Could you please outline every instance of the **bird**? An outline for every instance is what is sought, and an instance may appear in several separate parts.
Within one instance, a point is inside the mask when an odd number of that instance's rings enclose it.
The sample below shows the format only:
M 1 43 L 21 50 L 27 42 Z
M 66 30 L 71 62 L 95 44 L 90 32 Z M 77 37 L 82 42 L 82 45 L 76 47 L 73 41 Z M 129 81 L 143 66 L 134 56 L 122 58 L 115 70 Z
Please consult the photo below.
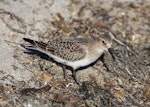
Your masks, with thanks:
M 57 39 L 52 41 L 46 42 L 33 40 L 28 38 L 24 38 L 22 39 L 30 44 L 28 45 L 26 45 L 25 48 L 35 50 L 43 53 L 47 55 L 54 60 L 54 61 L 59 63 L 63 65 L 62 66 L 64 74 L 64 78 L 66 79 L 66 66 L 70 66 L 68 67 L 72 68 L 72 76 L 77 84 L 81 84 L 80 83 L 76 76 L 76 73 L 79 68 L 87 66 L 95 62 L 104 52 L 104 51 L 108 51 L 112 44 L 112 41 L 110 37 L 105 35 L 102 36 L 89 38 L 85 37 L 75 38 L 65 38 Z

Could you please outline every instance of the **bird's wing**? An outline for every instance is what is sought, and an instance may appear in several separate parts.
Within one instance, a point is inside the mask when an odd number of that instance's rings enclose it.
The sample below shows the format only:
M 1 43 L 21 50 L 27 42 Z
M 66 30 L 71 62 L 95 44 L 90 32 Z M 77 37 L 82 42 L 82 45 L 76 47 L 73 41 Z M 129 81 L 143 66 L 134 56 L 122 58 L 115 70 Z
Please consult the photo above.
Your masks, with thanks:
M 50 43 L 46 46 L 46 50 L 52 54 L 59 57 L 69 61 L 76 61 L 81 59 L 85 57 L 86 53 L 82 46 L 79 44 L 73 41 L 63 40 L 57 40 L 53 41 L 49 42 Z
M 26 47 L 27 48 L 34 49 L 38 49 L 38 48 L 44 52 L 45 51 L 47 53 L 49 53 L 49 55 L 54 55 L 65 60 L 72 61 L 76 61 L 81 59 L 85 57 L 86 53 L 82 46 L 80 44 L 78 39 L 77 41 L 66 39 L 59 39 L 52 41 L 48 42 L 50 43 L 45 43 L 41 41 L 35 41 L 27 38 L 23 38 L 23 39 L 31 44 L 30 46 Z

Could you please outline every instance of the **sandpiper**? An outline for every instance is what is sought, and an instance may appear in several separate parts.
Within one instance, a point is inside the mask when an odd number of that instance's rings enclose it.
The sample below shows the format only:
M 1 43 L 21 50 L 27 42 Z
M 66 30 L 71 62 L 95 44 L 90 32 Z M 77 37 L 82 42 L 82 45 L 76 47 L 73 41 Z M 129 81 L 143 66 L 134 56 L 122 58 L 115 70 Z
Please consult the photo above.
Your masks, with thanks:
M 25 48 L 39 51 L 46 54 L 50 57 L 54 59 L 54 61 L 55 61 L 62 64 L 63 65 L 64 77 L 66 80 L 66 72 L 65 67 L 68 66 L 72 68 L 72 75 L 75 81 L 79 84 L 79 82 L 77 78 L 76 77 L 76 71 L 81 67 L 87 66 L 94 62 L 102 55 L 105 50 L 107 51 L 111 46 L 112 42 L 110 37 L 106 35 L 102 35 L 104 36 L 89 38 L 74 38 L 62 39 L 58 39 L 51 41 L 47 43 L 40 41 L 30 40 L 32 39 L 26 38 L 22 38 L 26 41 L 30 43 L 30 45 L 26 46 L 25 47 Z

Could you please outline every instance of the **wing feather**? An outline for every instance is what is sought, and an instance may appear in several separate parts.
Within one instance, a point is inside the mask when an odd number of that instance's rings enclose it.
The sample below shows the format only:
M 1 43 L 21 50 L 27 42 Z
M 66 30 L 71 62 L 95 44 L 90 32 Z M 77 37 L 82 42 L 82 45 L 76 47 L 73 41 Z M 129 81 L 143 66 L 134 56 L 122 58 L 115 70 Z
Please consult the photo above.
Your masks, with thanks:
M 47 51 L 48 51 L 54 55 L 55 55 L 66 60 L 72 61 L 76 61 L 81 59 L 85 57 L 86 53 L 82 46 L 79 44 L 72 41 L 61 40 L 58 40 L 50 42 L 48 46 L 46 47 Z
M 27 38 L 23 38 L 23 39 L 31 44 L 30 48 L 29 46 L 26 48 L 34 49 L 38 49 L 38 48 L 44 52 L 45 51 L 46 53 L 50 53 L 49 56 L 52 55 L 54 55 L 63 59 L 70 61 L 76 61 L 81 59 L 85 57 L 86 53 L 81 44 L 84 42 L 88 42 L 84 39 L 83 40 L 81 39 L 59 39 L 52 41 L 48 43 L 45 43 L 41 41 L 35 41 Z

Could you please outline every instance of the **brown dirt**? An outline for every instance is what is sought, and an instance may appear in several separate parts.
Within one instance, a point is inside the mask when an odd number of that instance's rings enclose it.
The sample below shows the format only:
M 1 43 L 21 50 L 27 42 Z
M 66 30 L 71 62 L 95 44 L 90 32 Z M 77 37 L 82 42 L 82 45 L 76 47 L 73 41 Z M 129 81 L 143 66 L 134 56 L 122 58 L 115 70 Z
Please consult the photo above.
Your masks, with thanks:
M 50 3 L 39 0 L 39 5 L 36 1 L 31 3 L 23 0 L 22 2 L 16 1 L 10 2 L 9 0 L 5 2 L 2 0 L 0 4 L 3 8 L 0 9 L 0 22 L 2 27 L 0 29 L 0 52 L 2 53 L 0 56 L 1 59 L 0 64 L 0 107 L 26 107 L 30 106 L 37 107 L 64 107 L 62 106 L 71 107 L 146 107 L 150 106 L 150 13 L 150 9 L 149 11 L 150 4 L 149 0 L 130 0 L 132 1 L 124 0 L 91 0 L 84 2 L 79 0 L 65 1 L 67 2 L 61 1 L 62 2 L 54 1 Z M 26 50 L 19 45 L 25 42 L 21 39 L 24 37 L 34 38 L 38 40 L 49 41 L 54 39 L 61 38 L 84 36 L 90 37 L 89 29 L 96 28 L 101 32 L 109 34 L 113 39 L 113 44 L 109 54 L 107 51 L 96 63 L 88 67 L 77 72 L 77 76 L 83 85 L 78 86 L 71 77 L 71 73 L 69 69 L 67 70 L 67 74 L 69 82 L 65 82 L 61 66 L 50 59 L 45 55 L 38 52 L 25 52 Z M 14 12 L 10 8 L 18 3 L 22 11 L 26 6 L 31 6 L 24 10 L 26 13 L 20 12 L 17 8 Z M 51 14 L 46 13 L 51 10 Z M 33 9 L 31 13 L 29 8 Z M 35 4 L 38 7 L 34 7 Z

